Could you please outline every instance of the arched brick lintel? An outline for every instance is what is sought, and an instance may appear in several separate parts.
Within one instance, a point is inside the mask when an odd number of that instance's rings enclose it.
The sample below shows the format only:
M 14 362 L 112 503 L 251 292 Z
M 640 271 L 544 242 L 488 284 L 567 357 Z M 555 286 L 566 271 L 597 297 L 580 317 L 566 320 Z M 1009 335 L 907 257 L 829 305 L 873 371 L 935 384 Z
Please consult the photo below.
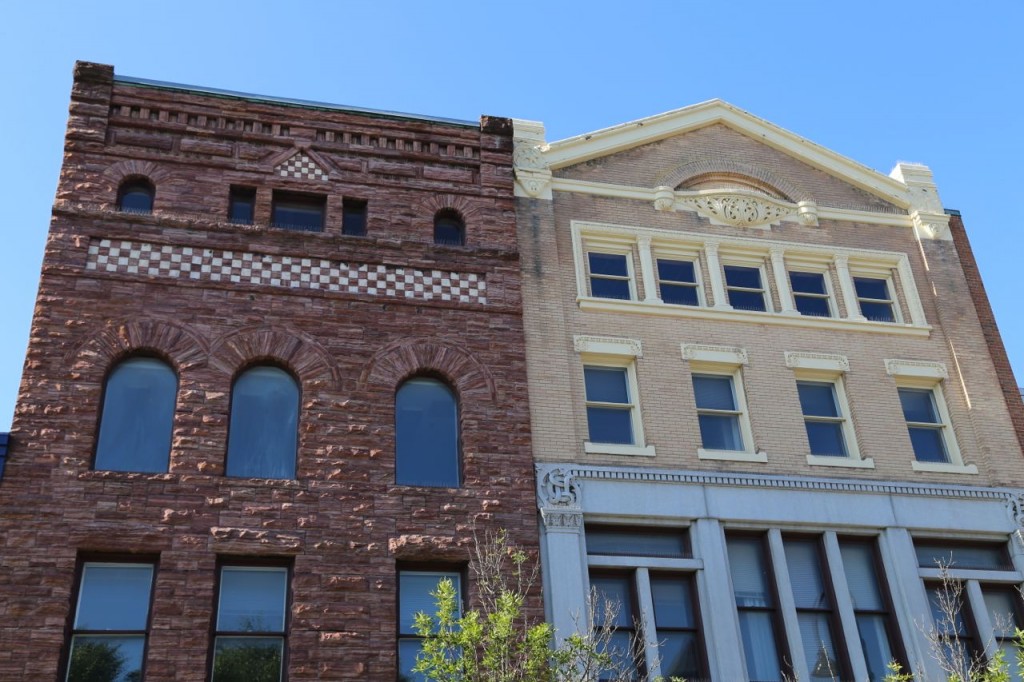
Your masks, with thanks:
M 790 201 L 795 202 L 814 199 L 808 191 L 789 180 L 779 176 L 769 169 L 726 159 L 706 158 L 685 163 L 662 177 L 656 182 L 656 186 L 667 186 L 675 189 L 692 178 L 711 173 L 729 173 L 752 178 L 773 187 L 781 195 Z
M 374 387 L 393 390 L 403 381 L 413 375 L 435 373 L 445 377 L 457 391 L 462 404 L 479 404 L 482 400 L 492 404 L 498 398 L 494 380 L 489 370 L 467 351 L 455 345 L 431 339 L 407 338 L 392 343 L 379 350 L 366 364 L 360 377 L 360 386 L 365 387 Z
M 133 353 L 148 352 L 164 358 L 171 362 L 177 372 L 205 364 L 209 355 L 205 341 L 183 326 L 167 321 L 142 319 L 129 322 L 111 321 L 101 328 L 95 331 L 83 342 L 66 355 L 65 362 L 74 373 L 104 375 L 116 362 Z
M 330 354 L 312 337 L 293 329 L 282 329 L 274 327 L 254 327 L 240 329 L 220 337 L 212 346 L 210 352 L 210 366 L 233 378 L 244 367 L 264 361 L 271 361 L 282 365 L 293 372 L 301 382 L 328 381 L 337 386 L 339 379 L 339 371 Z
M 123 181 L 132 177 L 145 177 L 155 185 L 157 196 L 160 196 L 160 184 L 167 180 L 169 176 L 167 171 L 152 162 L 140 160 L 124 160 L 111 165 L 104 171 L 103 176 L 107 183 L 106 189 L 112 205 L 116 202 L 118 189 Z

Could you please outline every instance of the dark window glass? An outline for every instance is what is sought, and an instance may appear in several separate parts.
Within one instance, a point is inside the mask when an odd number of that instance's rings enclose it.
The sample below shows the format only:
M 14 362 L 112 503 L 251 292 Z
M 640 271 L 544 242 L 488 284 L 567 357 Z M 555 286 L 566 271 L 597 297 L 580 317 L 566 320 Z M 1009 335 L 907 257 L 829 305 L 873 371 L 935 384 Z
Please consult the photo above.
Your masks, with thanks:
M 1012 586 L 982 585 L 982 592 L 986 610 L 992 627 L 996 646 L 1003 654 L 1003 659 L 1008 665 L 1011 680 L 1018 682 L 1024 678 L 1024 673 L 1017 655 L 1017 649 L 1014 642 L 1017 630 L 1024 621 L 1021 614 L 1020 593 Z
M 922 462 L 946 463 L 950 461 L 944 438 L 944 426 L 939 417 L 932 389 L 898 388 L 898 392 L 916 459 Z
M 699 299 L 696 278 L 695 264 L 691 261 L 657 259 L 660 295 L 663 302 L 676 305 L 699 305 Z
M 83 564 L 71 642 L 67 679 L 71 681 L 96 679 L 97 668 L 107 661 L 113 662 L 102 668 L 107 675 L 103 682 L 129 682 L 141 680 L 148 625 L 154 566 L 148 563 L 109 563 L 89 562 Z M 116 673 L 110 672 L 118 660 L 120 664 Z
M 811 452 L 815 455 L 830 456 L 848 456 L 843 429 L 844 420 L 839 410 L 834 384 L 827 382 L 798 382 L 797 386 Z
M 343 210 L 342 231 L 344 235 L 358 236 L 362 236 L 366 235 L 367 225 L 368 205 L 366 201 L 354 199 L 343 199 Z
M 412 378 L 401 385 L 396 396 L 396 484 L 438 487 L 458 487 L 460 483 L 459 424 L 458 406 L 454 393 L 441 381 L 428 378 Z
M 591 526 L 586 528 L 586 542 L 588 554 L 622 556 L 640 556 L 686 558 L 690 556 L 690 550 L 687 531 L 681 529 L 661 530 Z
M 936 568 L 944 566 L 956 569 L 997 570 L 1014 570 L 1004 543 L 985 544 L 979 543 L 953 543 L 924 540 L 915 540 L 915 547 L 919 563 L 922 568 Z
M 213 662 L 212 682 L 258 681 L 274 682 L 281 681 L 285 646 L 288 579 L 288 569 L 284 567 L 225 566 L 221 568 Z
M 237 224 L 253 224 L 256 192 L 255 188 L 231 186 L 230 190 L 229 199 L 229 222 Z
M 893 304 L 889 291 L 887 280 L 879 278 L 855 277 L 854 282 L 857 297 L 862 315 L 870 321 L 892 322 L 896 321 Z
M 630 280 L 626 255 L 589 252 L 588 259 L 590 274 L 591 295 L 595 297 L 623 300 L 631 300 Z
M 155 188 L 149 181 L 142 179 L 134 179 L 123 182 L 118 191 L 118 209 L 123 212 L 129 213 L 148 214 L 152 212 L 155 193 Z
M 966 592 L 962 584 L 925 583 L 925 588 L 928 595 L 937 640 L 937 647 L 941 649 L 940 655 L 943 661 L 952 666 L 962 663 L 965 668 L 957 679 L 967 680 L 971 677 L 967 669 L 971 661 L 982 656 L 982 647 L 977 638 L 972 619 L 966 618 L 965 614 L 968 609 Z
M 414 628 L 415 615 L 421 612 L 433 616 L 437 610 L 436 602 L 431 593 L 436 592 L 438 584 L 443 580 L 451 580 L 457 594 L 461 595 L 461 575 L 456 572 L 400 571 L 399 576 L 398 596 L 399 604 L 398 650 L 399 678 L 402 682 L 429 682 L 428 677 L 412 671 L 422 647 L 422 639 Z M 457 607 L 456 617 L 461 616 L 461 602 Z
M 773 586 L 773 578 L 767 562 L 762 538 L 748 537 L 727 537 L 727 549 L 730 571 L 738 613 L 748 677 L 752 680 L 767 682 L 781 682 L 785 676 L 780 664 L 779 650 L 784 650 L 784 643 L 780 639 L 781 627 L 778 621 Z
M 831 313 L 829 298 L 825 283 L 824 274 L 818 273 L 791 271 L 789 275 L 796 308 L 801 314 L 809 316 L 830 317 Z
M 725 265 L 724 270 L 728 297 L 730 305 L 739 310 L 766 311 L 764 291 L 761 281 L 761 273 L 759 268 L 752 267 Z
M 812 679 L 846 679 L 846 661 L 840 658 L 842 649 L 836 646 L 833 627 L 834 615 L 830 589 L 823 576 L 819 544 L 817 540 L 787 539 L 784 544 L 786 558 L 797 614 L 798 625 L 803 645 L 805 660 Z
M 228 476 L 290 479 L 295 477 L 299 399 L 299 386 L 289 374 L 280 368 L 268 366 L 258 366 L 247 370 L 237 378 L 232 389 L 228 447 L 226 470 Z
M 873 543 L 855 540 L 842 540 L 840 544 L 840 551 L 856 619 L 859 637 L 868 671 L 868 681 L 881 682 L 887 677 L 889 661 L 900 660 L 904 657 L 896 653 L 894 633 L 898 631 L 890 609 L 882 574 L 877 570 L 878 564 Z M 907 669 L 906 662 L 902 661 L 903 669 Z
M 703 448 L 713 450 L 744 450 L 740 426 L 740 412 L 737 408 L 732 377 L 721 375 L 700 375 L 694 374 L 693 383 Z
M 448 208 L 437 213 L 434 220 L 434 243 L 446 245 L 465 245 L 466 231 L 464 221 L 458 213 Z
M 94 468 L 100 470 L 159 473 L 168 472 L 173 422 L 177 390 L 177 378 L 174 371 L 165 363 L 157 359 L 136 357 L 127 359 L 116 366 L 107 380 L 104 394 Z
M 595 367 L 584 367 L 585 389 L 589 435 L 589 441 L 593 443 L 631 444 L 635 442 L 632 421 L 632 403 L 630 399 L 628 381 L 628 372 L 627 368 Z
M 701 638 L 696 615 L 696 601 L 693 596 L 693 579 L 689 576 L 651 576 L 650 581 L 662 677 L 678 677 L 690 680 L 705 679 L 702 663 L 703 658 Z
M 638 613 L 630 576 L 622 575 L 590 575 L 590 585 L 596 594 L 596 605 L 594 617 L 596 627 L 608 626 L 615 628 L 604 652 L 611 656 L 614 665 L 617 670 L 626 672 L 629 680 L 636 680 L 643 672 L 637 670 L 636 664 L 643 653 L 636 650 L 638 645 L 636 627 Z M 598 682 L 622 679 L 609 669 L 599 672 Z
M 325 196 L 282 192 L 275 191 L 273 195 L 272 216 L 272 226 L 281 228 L 300 231 L 318 232 L 323 231 L 325 211 Z

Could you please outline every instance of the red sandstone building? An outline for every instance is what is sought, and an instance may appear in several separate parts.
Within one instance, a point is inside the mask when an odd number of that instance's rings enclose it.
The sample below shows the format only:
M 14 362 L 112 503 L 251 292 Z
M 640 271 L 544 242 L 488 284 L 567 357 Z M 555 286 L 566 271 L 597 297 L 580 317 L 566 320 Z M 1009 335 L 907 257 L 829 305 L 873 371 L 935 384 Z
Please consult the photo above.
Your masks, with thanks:
M 408 668 L 418 646 L 407 615 L 430 603 L 426 593 L 441 575 L 450 575 L 470 594 L 474 588 L 464 570 L 474 530 L 507 528 L 517 543 L 535 549 L 537 536 L 513 195 L 511 121 L 484 116 L 479 124 L 248 96 L 117 77 L 110 66 L 78 63 L 75 70 L 65 153 L 0 499 L 0 680 L 71 680 L 91 666 L 116 680 L 139 680 L 266 679 L 393 680 Z

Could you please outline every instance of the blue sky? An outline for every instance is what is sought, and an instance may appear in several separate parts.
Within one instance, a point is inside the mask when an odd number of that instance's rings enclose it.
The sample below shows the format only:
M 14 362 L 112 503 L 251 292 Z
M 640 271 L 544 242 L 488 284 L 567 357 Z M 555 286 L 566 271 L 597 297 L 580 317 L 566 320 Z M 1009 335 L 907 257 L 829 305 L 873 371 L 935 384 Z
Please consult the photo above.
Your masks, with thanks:
M 377 0 L 373 2 L 202 2 L 146 3 L 134 2 L 11 2 L 0 11 L 0 76 L 2 80 L 0 194 L 5 208 L 0 283 L 0 432 L 9 426 L 21 374 L 51 206 L 59 170 L 73 63 L 77 59 L 113 64 L 117 74 L 256 93 L 471 120 L 483 114 L 542 120 L 551 141 L 718 97 L 886 174 L 898 160 L 922 162 L 933 169 L 945 206 L 961 210 L 1019 383 L 1024 383 L 1024 325 L 1018 279 L 1024 217 L 1015 205 L 1022 195 L 1024 49 L 1019 34 L 1024 25 L 1024 1 L 1004 0 L 976 3 L 947 0 L 892 2 L 683 2 L 489 2 Z

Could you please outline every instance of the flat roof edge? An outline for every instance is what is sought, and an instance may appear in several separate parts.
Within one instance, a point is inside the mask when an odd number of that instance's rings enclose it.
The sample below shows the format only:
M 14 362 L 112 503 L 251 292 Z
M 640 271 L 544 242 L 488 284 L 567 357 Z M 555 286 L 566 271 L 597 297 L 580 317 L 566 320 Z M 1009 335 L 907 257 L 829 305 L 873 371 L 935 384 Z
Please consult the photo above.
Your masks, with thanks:
M 208 87 L 195 86 L 149 79 L 115 75 L 114 82 L 158 89 L 179 91 L 224 98 L 268 103 L 302 108 L 335 111 L 402 120 L 419 121 L 464 127 L 480 128 L 479 122 L 456 119 L 365 108 L 314 101 L 262 95 Z

